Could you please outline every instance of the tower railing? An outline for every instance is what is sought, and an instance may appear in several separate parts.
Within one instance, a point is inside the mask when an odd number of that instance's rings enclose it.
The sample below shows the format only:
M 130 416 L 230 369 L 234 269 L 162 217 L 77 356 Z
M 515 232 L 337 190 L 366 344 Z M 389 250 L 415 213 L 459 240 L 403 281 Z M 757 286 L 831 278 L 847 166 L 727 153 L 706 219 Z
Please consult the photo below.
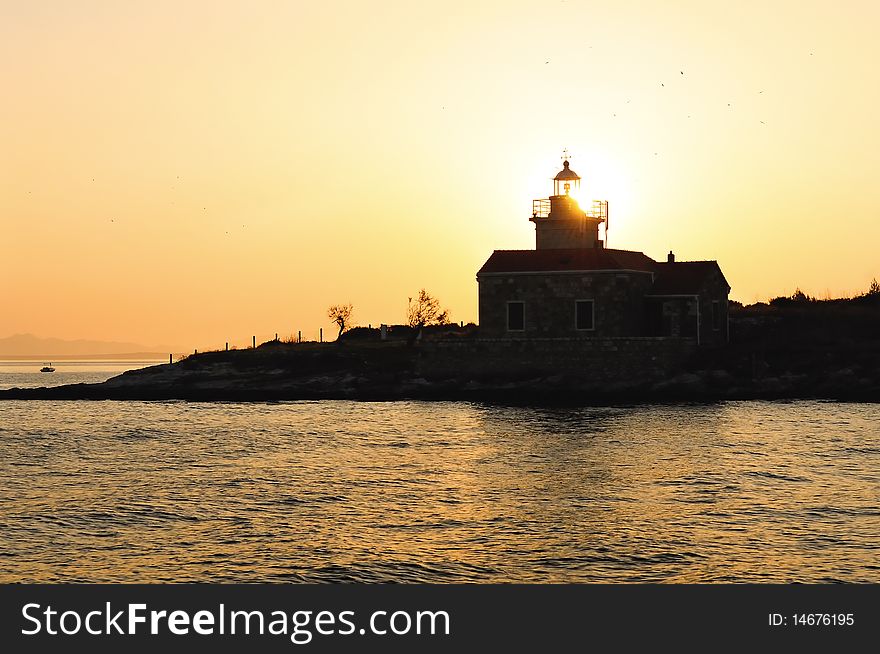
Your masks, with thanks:
M 607 221 L 608 217 L 608 202 L 604 200 L 593 200 L 589 209 L 585 210 L 586 217 Z M 551 210 L 551 199 L 535 199 L 533 202 L 533 218 L 547 218 Z
M 533 217 L 547 218 L 549 215 L 551 207 L 551 203 L 549 199 L 535 199 L 533 202 Z
M 588 217 L 601 219 L 602 220 L 607 220 L 608 216 L 608 202 L 604 200 L 593 200 L 590 209 L 585 212 Z

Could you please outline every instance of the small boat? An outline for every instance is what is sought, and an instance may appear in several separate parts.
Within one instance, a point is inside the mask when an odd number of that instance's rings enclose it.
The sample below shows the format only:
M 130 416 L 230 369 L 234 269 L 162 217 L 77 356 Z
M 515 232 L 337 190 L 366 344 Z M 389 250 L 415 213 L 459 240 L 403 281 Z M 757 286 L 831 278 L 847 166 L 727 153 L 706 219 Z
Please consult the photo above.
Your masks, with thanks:
M 40 372 L 45 372 L 50 373 L 55 371 L 55 368 L 51 366 L 51 362 L 50 364 L 46 365 L 40 369 Z

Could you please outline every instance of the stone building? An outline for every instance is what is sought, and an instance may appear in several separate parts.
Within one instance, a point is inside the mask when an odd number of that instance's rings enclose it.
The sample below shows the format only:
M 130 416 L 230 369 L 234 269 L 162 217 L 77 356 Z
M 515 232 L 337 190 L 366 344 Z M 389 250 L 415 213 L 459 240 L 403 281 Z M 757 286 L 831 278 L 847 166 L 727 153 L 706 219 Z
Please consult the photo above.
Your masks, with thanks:
M 608 203 L 596 200 L 584 211 L 575 197 L 581 180 L 566 161 L 554 180 L 553 196 L 534 201 L 531 219 L 536 229 L 536 250 L 495 251 L 477 273 L 479 292 L 479 325 L 482 339 L 601 338 L 659 336 L 694 340 L 700 345 L 720 345 L 728 342 L 728 284 L 716 261 L 677 262 L 671 251 L 666 262 L 658 262 L 640 252 L 605 248 L 600 236 L 600 226 L 607 241 Z

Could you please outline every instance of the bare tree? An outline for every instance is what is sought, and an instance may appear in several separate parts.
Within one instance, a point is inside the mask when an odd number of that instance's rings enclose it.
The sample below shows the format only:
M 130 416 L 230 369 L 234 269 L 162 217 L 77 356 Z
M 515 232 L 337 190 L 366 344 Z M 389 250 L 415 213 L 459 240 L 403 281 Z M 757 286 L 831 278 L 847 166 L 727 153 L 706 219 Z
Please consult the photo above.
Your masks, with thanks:
M 414 303 L 412 298 L 409 299 L 407 320 L 408 324 L 413 330 L 413 334 L 411 341 L 416 340 L 421 332 L 423 327 L 434 324 L 445 324 L 448 320 L 448 311 L 441 308 L 438 300 L 428 293 L 425 289 L 421 289 Z
M 338 326 L 339 330 L 337 340 L 340 338 L 345 330 L 351 327 L 353 310 L 353 306 L 350 302 L 349 304 L 333 305 L 328 308 L 328 318 Z

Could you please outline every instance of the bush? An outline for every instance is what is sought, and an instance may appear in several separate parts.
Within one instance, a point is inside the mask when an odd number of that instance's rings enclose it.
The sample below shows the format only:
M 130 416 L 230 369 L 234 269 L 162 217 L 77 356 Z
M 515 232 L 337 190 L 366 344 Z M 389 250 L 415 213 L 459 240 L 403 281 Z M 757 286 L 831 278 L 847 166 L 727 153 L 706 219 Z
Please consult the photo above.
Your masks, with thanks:
M 356 341 L 360 342 L 365 341 L 377 341 L 381 340 L 381 330 L 377 328 L 361 327 L 354 327 L 344 332 L 340 337 L 340 340 L 348 342 L 349 341 Z
M 804 304 L 816 302 L 816 298 L 806 294 L 798 287 L 791 296 L 782 296 L 771 299 L 768 303 L 772 306 L 789 306 L 797 304 L 803 305 Z

